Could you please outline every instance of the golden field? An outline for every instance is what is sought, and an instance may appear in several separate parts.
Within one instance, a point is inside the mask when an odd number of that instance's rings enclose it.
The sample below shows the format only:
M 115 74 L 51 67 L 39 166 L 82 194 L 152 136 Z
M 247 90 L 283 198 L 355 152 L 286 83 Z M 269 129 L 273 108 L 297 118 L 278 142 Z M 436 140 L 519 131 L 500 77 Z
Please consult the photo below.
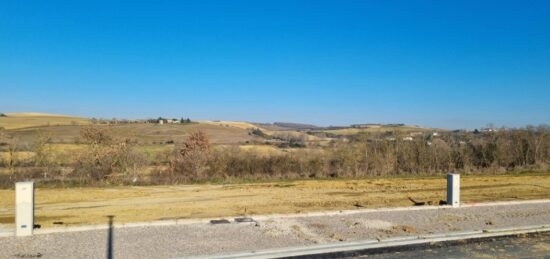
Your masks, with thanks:
M 6 113 L 7 117 L 0 117 L 0 127 L 7 129 L 14 129 L 34 127 L 47 126 L 72 125 L 85 125 L 90 124 L 89 120 L 85 118 L 42 113 Z
M 412 206 L 409 197 L 417 200 L 436 204 L 445 197 L 446 182 L 443 176 L 436 178 L 399 178 L 377 179 L 284 181 L 277 182 L 217 185 L 212 184 L 163 186 L 130 187 L 76 188 L 36 189 L 36 223 L 51 228 L 56 220 L 66 225 L 75 225 L 105 223 L 107 215 L 114 215 L 117 223 L 173 219 L 223 217 L 280 213 L 294 213 L 333 210 L 347 210 L 361 208 Z M 501 176 L 462 176 L 462 202 L 477 202 L 550 198 L 550 177 L 543 175 L 505 175 Z M 0 190 L 0 224 L 13 224 L 14 210 L 14 190 Z

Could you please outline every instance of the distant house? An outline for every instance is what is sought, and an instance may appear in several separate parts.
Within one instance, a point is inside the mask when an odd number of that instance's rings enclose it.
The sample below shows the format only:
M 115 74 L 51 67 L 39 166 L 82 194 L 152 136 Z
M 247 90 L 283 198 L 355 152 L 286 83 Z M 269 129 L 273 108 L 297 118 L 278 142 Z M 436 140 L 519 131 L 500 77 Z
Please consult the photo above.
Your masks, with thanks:
M 496 128 L 483 128 L 482 127 L 481 132 L 496 132 L 499 130 Z
M 191 121 L 188 117 L 188 119 L 178 119 L 174 118 L 172 119 L 168 119 L 160 117 L 155 121 L 159 124 L 178 124 L 191 123 Z

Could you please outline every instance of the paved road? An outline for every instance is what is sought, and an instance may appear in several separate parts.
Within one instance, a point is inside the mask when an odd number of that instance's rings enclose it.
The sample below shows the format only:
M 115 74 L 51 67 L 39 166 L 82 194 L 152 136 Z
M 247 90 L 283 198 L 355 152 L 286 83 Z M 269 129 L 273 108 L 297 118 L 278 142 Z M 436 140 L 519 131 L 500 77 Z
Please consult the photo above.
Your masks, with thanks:
M 439 243 L 427 246 L 421 247 L 394 249 L 387 251 L 366 251 L 353 255 L 346 256 L 346 258 L 367 258 L 382 259 L 405 258 L 502 258 L 550 258 L 550 231 L 544 233 L 487 239 L 480 241 L 476 241 L 444 243 Z

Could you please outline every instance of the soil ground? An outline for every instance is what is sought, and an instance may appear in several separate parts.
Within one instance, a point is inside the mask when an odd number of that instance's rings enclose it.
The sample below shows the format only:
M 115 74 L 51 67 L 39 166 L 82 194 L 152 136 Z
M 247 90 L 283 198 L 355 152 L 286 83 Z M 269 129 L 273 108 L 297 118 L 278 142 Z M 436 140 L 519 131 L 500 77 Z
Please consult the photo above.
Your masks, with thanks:
M 407 206 L 413 205 L 409 198 L 422 202 L 437 204 L 446 197 L 446 183 L 444 177 L 436 178 L 405 178 L 342 180 L 317 180 L 219 185 L 187 185 L 169 186 L 45 189 L 36 189 L 36 223 L 44 227 L 60 226 L 56 222 L 65 225 L 75 225 L 105 223 L 105 215 L 115 215 L 118 223 L 171 219 L 224 217 L 248 215 L 287 213 L 384 207 Z M 469 203 L 487 201 L 542 199 L 550 199 L 550 175 L 502 175 L 500 176 L 462 176 L 461 187 L 461 197 L 463 202 Z M 0 190 L 0 225 L 8 226 L 14 224 L 14 190 Z

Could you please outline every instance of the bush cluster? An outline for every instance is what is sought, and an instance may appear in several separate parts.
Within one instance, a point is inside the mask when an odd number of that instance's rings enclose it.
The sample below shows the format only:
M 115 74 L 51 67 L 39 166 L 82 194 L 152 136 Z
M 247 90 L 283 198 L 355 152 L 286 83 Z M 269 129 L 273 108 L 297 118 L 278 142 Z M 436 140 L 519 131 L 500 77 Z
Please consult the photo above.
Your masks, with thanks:
M 206 181 L 287 179 L 346 177 L 403 176 L 444 174 L 451 171 L 461 173 L 499 173 L 522 170 L 548 172 L 550 168 L 550 127 L 544 126 L 515 129 L 503 129 L 495 132 L 477 133 L 443 133 L 437 136 L 428 133 L 410 138 L 397 133 L 361 134 L 343 139 L 336 139 L 327 146 L 319 146 L 315 148 L 291 148 L 280 154 L 264 154 L 242 149 L 237 146 L 213 147 L 207 135 L 200 131 L 190 134 L 185 143 L 177 144 L 172 152 L 160 155 L 148 162 L 143 153 L 138 151 L 135 143 L 126 139 L 114 139 L 108 129 L 92 126 L 82 127 L 81 136 L 86 147 L 75 155 L 70 164 L 61 164 L 48 151 L 49 137 L 41 137 L 33 147 L 35 155 L 31 162 L 24 163 L 15 157 L 17 149 L 13 139 L 4 138 L 2 148 L 7 155 L 1 157 L 0 166 L 8 170 L 9 174 L 0 174 L 0 186 L 11 187 L 16 180 L 33 179 L 56 185 L 139 184 L 175 184 Z M 297 136 L 277 136 L 291 141 Z

